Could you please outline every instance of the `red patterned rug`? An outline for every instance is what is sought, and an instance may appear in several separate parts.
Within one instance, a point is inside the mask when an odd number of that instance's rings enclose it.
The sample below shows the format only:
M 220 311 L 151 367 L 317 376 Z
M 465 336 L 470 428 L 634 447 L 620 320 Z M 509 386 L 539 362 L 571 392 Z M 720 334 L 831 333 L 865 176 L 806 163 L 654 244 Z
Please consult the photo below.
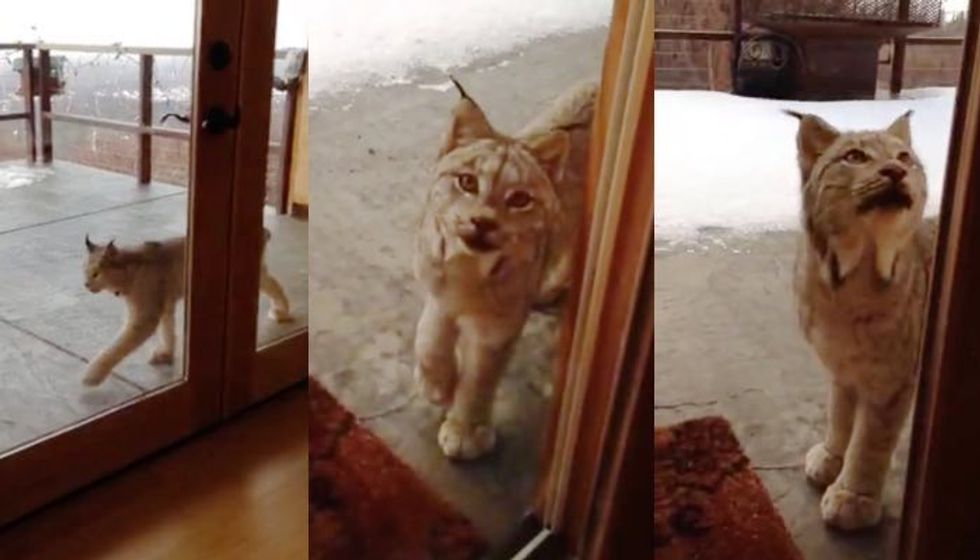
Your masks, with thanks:
M 654 528 L 655 558 L 661 560 L 803 560 L 801 555 L 761 481 L 751 469 L 749 463 L 727 421 L 719 417 L 705 417 L 654 430 Z
M 356 559 L 361 560 L 466 560 L 478 558 L 486 551 L 486 544 L 469 521 L 436 495 L 374 435 L 357 424 L 355 418 L 312 378 L 309 385 L 310 419 L 310 558 L 316 560 Z

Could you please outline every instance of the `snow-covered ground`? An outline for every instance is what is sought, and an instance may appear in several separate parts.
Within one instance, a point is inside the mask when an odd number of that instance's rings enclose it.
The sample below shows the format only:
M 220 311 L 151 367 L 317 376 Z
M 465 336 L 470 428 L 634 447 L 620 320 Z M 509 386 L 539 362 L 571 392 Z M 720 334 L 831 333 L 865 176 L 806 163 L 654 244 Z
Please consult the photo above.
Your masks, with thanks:
M 902 99 L 831 102 L 804 102 L 754 99 L 707 91 L 655 91 L 654 148 L 655 174 L 655 237 L 659 240 L 680 240 L 696 235 L 700 228 L 721 227 L 750 232 L 796 228 L 798 224 L 800 179 L 797 165 L 795 140 L 797 121 L 781 112 L 785 108 L 817 114 L 839 129 L 871 129 L 885 127 L 906 110 L 913 109 L 912 124 L 913 146 L 925 165 L 930 192 L 926 213 L 933 214 L 938 211 L 945 170 L 955 93 L 955 88 L 929 88 L 909 91 Z
M 611 12 L 612 0 L 361 0 L 346 2 L 308 2 L 311 87 L 313 92 L 344 90 L 364 84 L 397 83 L 406 80 L 415 69 L 432 67 L 445 71 L 482 57 L 495 55 L 549 35 L 585 30 L 607 25 Z

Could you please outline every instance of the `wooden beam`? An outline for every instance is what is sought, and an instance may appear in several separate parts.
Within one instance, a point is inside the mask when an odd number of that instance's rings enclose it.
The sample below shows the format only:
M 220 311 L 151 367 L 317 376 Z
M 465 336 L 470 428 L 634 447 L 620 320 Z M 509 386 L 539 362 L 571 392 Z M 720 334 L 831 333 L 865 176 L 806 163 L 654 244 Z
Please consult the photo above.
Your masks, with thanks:
M 668 29 L 654 29 L 654 36 L 655 40 L 693 40 L 716 41 L 733 41 L 735 37 L 734 31 L 720 30 L 690 30 Z
M 29 115 L 27 112 L 17 112 L 19 113 L 14 113 L 0 114 L 0 122 L 6 121 L 10 121 L 23 119 L 27 119 Z
M 140 125 L 124 121 L 53 112 L 47 111 L 42 114 L 42 123 L 54 121 L 91 126 L 135 134 L 144 134 L 181 140 L 188 140 L 191 132 L 184 130 Z
M 51 72 L 50 59 L 50 51 L 42 48 L 39 52 L 39 78 L 38 83 L 40 100 L 39 104 L 42 115 L 50 113 L 51 109 L 51 105 L 50 88 L 46 86 Z M 41 128 L 41 150 L 43 163 L 50 163 L 53 159 L 53 150 L 52 127 L 51 120 L 43 117 L 40 124 Z
M 910 36 L 906 38 L 906 45 L 912 46 L 915 45 L 953 46 L 962 46 L 964 43 L 964 37 L 941 37 L 919 36 Z
M 276 197 L 276 207 L 279 214 L 286 214 L 288 210 L 291 178 L 291 171 L 293 158 L 298 102 L 298 96 L 300 89 L 300 80 L 304 80 L 307 61 L 304 51 L 297 76 L 288 80 L 286 91 L 286 104 L 284 110 L 284 117 L 281 136 L 282 147 L 279 152 L 279 170 Z
M 903 84 L 906 48 L 907 41 L 906 37 L 897 37 L 893 42 L 893 52 L 890 81 L 890 89 L 892 96 L 896 96 L 900 94 Z M 901 23 L 907 21 L 909 17 L 910 0 L 899 0 L 898 7 L 898 19 Z
M 33 48 L 24 48 L 22 51 L 22 90 L 24 98 L 26 125 L 26 138 L 28 154 L 28 161 L 32 163 L 36 162 L 37 158 L 36 133 L 36 125 L 34 77 Z
M 152 130 L 153 94 L 152 90 L 154 55 L 150 54 L 140 54 L 140 123 L 142 127 Z M 150 184 L 152 176 L 152 133 L 144 131 L 140 133 L 139 144 L 138 179 L 140 184 Z

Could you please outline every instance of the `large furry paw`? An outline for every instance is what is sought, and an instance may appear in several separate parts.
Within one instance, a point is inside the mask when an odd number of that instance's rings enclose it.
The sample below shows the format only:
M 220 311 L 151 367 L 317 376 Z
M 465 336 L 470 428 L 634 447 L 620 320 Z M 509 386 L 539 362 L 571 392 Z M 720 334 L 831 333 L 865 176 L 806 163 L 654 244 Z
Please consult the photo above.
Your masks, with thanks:
M 804 471 L 809 482 L 820 489 L 824 489 L 833 483 L 837 478 L 843 466 L 843 458 L 839 456 L 831 454 L 823 443 L 818 443 L 812 447 L 806 454 Z
M 155 365 L 168 365 L 173 363 L 174 359 L 172 351 L 162 350 L 156 350 L 152 355 L 149 361 L 150 364 Z
M 97 366 L 90 365 L 87 369 L 82 379 L 82 383 L 87 386 L 98 386 L 108 377 L 111 371 Z
M 442 406 L 448 405 L 452 398 L 453 392 L 455 388 L 455 375 L 450 372 L 437 373 L 436 371 L 427 368 L 423 368 L 420 364 L 416 364 L 414 372 L 415 381 L 422 395 L 433 403 Z
M 824 522 L 829 525 L 847 531 L 852 531 L 875 526 L 880 522 L 882 516 L 883 508 L 880 498 L 861 494 L 850 491 L 835 483 L 828 488 L 821 499 L 821 512 Z
M 449 458 L 469 460 L 477 458 L 489 452 L 494 448 L 496 441 L 496 432 L 492 426 L 484 424 L 466 424 L 450 418 L 446 418 L 441 425 L 438 435 L 438 442 L 444 454 Z
M 269 308 L 268 317 L 278 323 L 286 323 L 291 322 L 295 319 L 288 310 L 273 307 Z

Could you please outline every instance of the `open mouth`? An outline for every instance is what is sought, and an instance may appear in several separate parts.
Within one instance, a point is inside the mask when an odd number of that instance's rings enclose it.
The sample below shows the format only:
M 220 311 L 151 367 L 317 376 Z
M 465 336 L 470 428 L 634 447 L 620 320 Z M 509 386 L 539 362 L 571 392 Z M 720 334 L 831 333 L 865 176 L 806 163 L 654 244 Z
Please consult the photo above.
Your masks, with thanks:
M 488 236 L 476 234 L 478 235 L 461 235 L 460 238 L 469 249 L 475 252 L 488 252 L 497 249 L 498 247 L 494 242 L 490 240 Z
M 858 206 L 858 213 L 863 214 L 875 209 L 888 210 L 895 210 L 908 209 L 912 207 L 913 201 L 903 184 L 891 184 L 863 198 Z

